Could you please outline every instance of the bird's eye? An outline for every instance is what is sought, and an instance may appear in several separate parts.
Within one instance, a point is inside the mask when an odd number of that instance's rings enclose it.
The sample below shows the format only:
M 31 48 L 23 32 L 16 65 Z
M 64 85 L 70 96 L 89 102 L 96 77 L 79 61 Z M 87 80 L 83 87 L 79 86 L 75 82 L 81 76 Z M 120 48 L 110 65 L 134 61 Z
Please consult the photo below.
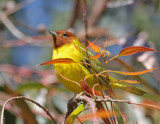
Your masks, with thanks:
M 63 35 L 64 36 L 66 36 L 64 37 L 68 36 L 65 32 Z

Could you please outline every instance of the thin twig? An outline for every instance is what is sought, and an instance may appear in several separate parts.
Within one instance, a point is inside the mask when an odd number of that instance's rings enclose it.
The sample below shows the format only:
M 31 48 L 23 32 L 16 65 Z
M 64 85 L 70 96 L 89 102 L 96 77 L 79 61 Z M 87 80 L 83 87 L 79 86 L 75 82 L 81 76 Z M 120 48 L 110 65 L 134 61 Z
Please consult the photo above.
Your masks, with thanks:
M 145 86 L 146 90 L 147 89 L 153 94 L 159 98 L 159 94 L 158 96 L 159 92 L 157 89 L 158 88 L 154 88 L 153 86 L 150 86 L 148 82 L 147 82 L 142 78 L 138 75 L 134 75 L 136 76 L 132 76 L 138 81 L 141 82 L 142 85 Z M 121 59 L 117 58 L 114 59 L 118 62 L 118 63 L 120 66 L 121 67 L 125 67 L 128 71 L 133 72 L 135 72 L 135 70 L 132 66 Z
M 83 14 L 83 19 L 85 26 L 85 38 L 86 42 L 85 40 L 85 45 L 88 46 L 88 41 L 87 43 L 88 35 L 88 26 L 87 13 L 87 5 L 86 0 L 83 0 L 83 7 L 84 5 Z
M 51 38 L 52 37 L 45 35 L 40 35 L 38 36 L 34 36 L 30 37 L 30 42 L 27 41 L 27 39 L 23 39 L 13 40 L 6 40 L 5 42 L 1 42 L 1 40 L 0 41 L 1 43 L 0 44 L 1 47 L 5 47 L 6 48 L 11 47 L 22 46 L 28 44 L 35 46 L 38 46 L 43 47 L 41 46 L 46 47 L 53 47 L 51 46 L 49 41 L 52 41 L 50 40 Z
M 6 11 L 6 16 L 8 16 L 20 10 L 26 6 L 27 5 L 35 1 L 36 0 L 27 0 L 27 1 L 16 4 L 16 5 L 14 9 L 14 10 L 7 12 Z
M 107 90 L 109 94 L 110 98 L 112 96 L 112 92 L 114 96 L 114 93 L 111 86 L 110 85 L 110 80 L 108 76 L 108 73 L 106 72 L 106 81 L 108 86 L 108 90 Z M 103 57 L 105 68 L 105 70 L 107 70 L 106 56 L 106 54 L 105 54 L 101 57 Z M 112 117 L 111 116 L 111 120 L 112 120 L 114 124 L 116 124 L 116 120 L 117 120 L 116 116 Z M 114 113 L 113 104 L 114 103 L 110 102 L 111 104 L 111 109 L 112 113 Z M 104 49 L 106 50 L 107 45 L 106 44 Z M 115 118 L 114 119 L 114 117 L 115 117 Z
M 91 28 L 95 27 L 100 18 L 100 17 L 107 8 L 106 9 L 107 0 L 96 0 L 94 3 L 93 7 L 92 8 L 91 13 L 89 17 L 89 21 L 88 26 Z
M 74 25 L 76 21 L 79 14 L 80 2 L 80 0 L 75 0 L 74 2 L 75 6 L 74 4 L 74 9 L 72 15 L 69 26 L 69 28 L 73 28 Z
M 3 11 L 0 10 L 0 20 L 5 26 L 13 35 L 19 39 L 23 39 L 24 37 L 28 37 L 26 35 L 19 31 L 11 21 L 6 15 Z
M 48 110 L 43 107 L 43 106 L 36 102 L 30 99 L 23 96 L 16 96 L 18 97 L 13 97 L 7 100 L 4 104 L 2 108 L 1 115 L 1 122 L 0 120 L 1 123 L 0 124 L 4 124 L 4 115 L 5 107 L 8 103 L 9 102 L 16 99 L 24 99 L 29 101 L 35 104 L 45 111 L 47 115 L 51 118 L 54 123 L 57 124 L 57 123 Z
M 122 100 L 108 99 L 96 99 L 96 101 L 105 102 L 115 102 L 124 103 L 137 105 L 144 106 L 149 108 L 153 108 L 159 111 L 160 111 L 160 106 L 153 105 L 144 103 L 136 103 L 126 100 Z

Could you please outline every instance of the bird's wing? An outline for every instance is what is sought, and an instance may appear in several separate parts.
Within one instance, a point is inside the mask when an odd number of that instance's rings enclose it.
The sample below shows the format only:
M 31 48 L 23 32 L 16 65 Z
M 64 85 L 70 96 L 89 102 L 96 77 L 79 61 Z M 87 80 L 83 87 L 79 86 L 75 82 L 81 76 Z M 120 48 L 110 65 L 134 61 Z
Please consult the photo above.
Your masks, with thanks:
M 85 68 L 92 74 L 98 74 L 103 71 L 105 70 L 103 66 L 102 65 L 99 60 L 95 59 L 88 59 L 92 56 L 94 55 L 89 51 L 86 51 L 85 47 L 80 47 L 79 47 L 81 51 L 82 49 L 83 54 L 83 58 L 81 58 L 83 62 L 90 64 L 91 62 L 91 66 L 89 66 L 86 64 L 84 64 Z M 100 83 L 101 84 L 102 84 L 107 87 L 108 87 L 108 85 L 106 79 L 107 79 L 109 83 L 110 81 L 108 76 L 107 74 L 107 78 L 103 76 L 99 76 L 98 79 Z
M 136 87 L 132 85 L 127 84 L 121 81 L 115 81 L 117 80 L 107 74 L 107 77 L 101 76 L 98 77 L 98 79 L 100 83 L 101 84 L 107 87 L 108 87 L 110 82 L 112 82 L 114 83 L 111 83 L 111 87 L 114 88 L 120 89 L 133 93 L 137 95 L 143 95 L 147 93 L 146 91 L 140 88 Z M 103 71 L 105 71 L 104 67 L 102 65 L 99 60 L 95 59 L 90 59 L 88 58 L 94 55 L 89 51 L 86 51 L 86 48 L 82 46 L 83 47 L 79 47 L 82 51 L 84 55 L 83 58 L 81 58 L 82 61 L 89 64 L 91 61 L 91 66 L 93 67 L 87 66 L 89 65 L 84 64 L 84 67 L 92 74 L 98 74 Z

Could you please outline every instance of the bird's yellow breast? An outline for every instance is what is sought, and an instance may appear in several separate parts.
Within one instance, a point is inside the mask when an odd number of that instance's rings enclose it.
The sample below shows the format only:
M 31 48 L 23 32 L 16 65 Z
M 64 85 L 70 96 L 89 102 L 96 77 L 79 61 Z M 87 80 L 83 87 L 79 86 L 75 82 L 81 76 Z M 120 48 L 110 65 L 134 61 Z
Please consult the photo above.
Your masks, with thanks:
M 63 85 L 72 91 L 77 93 L 82 92 L 81 85 L 86 75 L 88 75 L 91 73 L 86 69 L 82 63 L 72 63 L 70 64 L 54 64 L 55 69 L 56 73 L 57 76 L 61 83 L 63 83 Z M 67 44 L 58 48 L 53 50 L 53 54 L 52 59 L 65 58 L 70 58 L 77 62 L 81 62 L 84 58 L 83 57 L 83 52 L 82 52 L 77 49 L 76 50 L 75 44 L 77 45 L 81 45 L 83 47 L 79 40 L 77 39 L 76 39 L 70 43 Z M 95 82 L 92 80 L 96 80 L 93 78 L 88 79 L 91 80 L 88 82 Z M 61 76 L 58 74 L 59 72 L 61 75 Z

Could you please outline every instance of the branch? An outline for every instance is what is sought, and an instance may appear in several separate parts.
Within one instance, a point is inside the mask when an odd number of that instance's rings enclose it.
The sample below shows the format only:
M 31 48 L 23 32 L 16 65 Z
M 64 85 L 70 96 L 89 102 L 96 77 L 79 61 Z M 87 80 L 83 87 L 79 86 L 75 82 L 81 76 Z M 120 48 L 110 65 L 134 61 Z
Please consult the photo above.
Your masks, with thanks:
M 83 92 L 79 94 L 73 99 L 76 100 L 81 100 L 87 102 L 90 107 L 91 110 L 93 115 L 93 122 L 94 124 L 98 124 L 98 119 L 96 109 L 96 105 L 95 100 L 88 96 L 86 96 Z
M 95 27 L 95 26 L 103 12 L 106 10 L 106 6 L 107 0 L 103 0 L 99 1 L 101 0 L 96 0 L 92 8 L 91 13 L 89 17 L 89 27 Z
M 18 97 L 13 97 L 7 100 L 4 104 L 2 108 L 1 115 L 1 117 L 0 124 L 4 124 L 4 116 L 5 106 L 11 101 L 17 99 L 24 99 L 31 102 L 35 104 L 45 111 L 47 115 L 51 118 L 54 123 L 57 124 L 57 123 L 48 110 L 43 107 L 43 106 L 36 102 L 28 98 L 21 96 L 16 96 Z
M 23 39 L 24 37 L 28 37 L 27 36 L 18 30 L 15 26 L 6 15 L 5 13 L 0 10 L 0 18 L 1 16 L 0 20 L 12 34 L 19 39 Z
M 72 15 L 69 25 L 69 28 L 73 28 L 74 25 L 76 21 L 79 14 L 80 4 L 80 0 L 75 0 L 74 2 L 75 6 L 74 4 L 74 9 Z
M 155 109 L 159 111 L 160 111 L 160 106 L 153 105 L 149 104 L 141 103 L 136 103 L 126 100 L 122 100 L 108 99 L 96 99 L 96 101 L 105 102 L 115 102 L 124 103 L 131 104 L 138 105 L 146 107 Z
M 83 19 L 85 26 L 85 38 L 86 42 L 85 40 L 85 45 L 88 46 L 88 41 L 87 43 L 88 37 L 88 26 L 87 13 L 87 5 L 86 0 L 83 0 L 83 7 L 84 5 L 83 14 Z
M 15 8 L 13 9 L 15 10 L 10 11 L 6 11 L 6 16 L 8 16 L 18 11 L 27 5 L 35 1 L 36 0 L 27 0 L 27 1 L 16 4 Z

